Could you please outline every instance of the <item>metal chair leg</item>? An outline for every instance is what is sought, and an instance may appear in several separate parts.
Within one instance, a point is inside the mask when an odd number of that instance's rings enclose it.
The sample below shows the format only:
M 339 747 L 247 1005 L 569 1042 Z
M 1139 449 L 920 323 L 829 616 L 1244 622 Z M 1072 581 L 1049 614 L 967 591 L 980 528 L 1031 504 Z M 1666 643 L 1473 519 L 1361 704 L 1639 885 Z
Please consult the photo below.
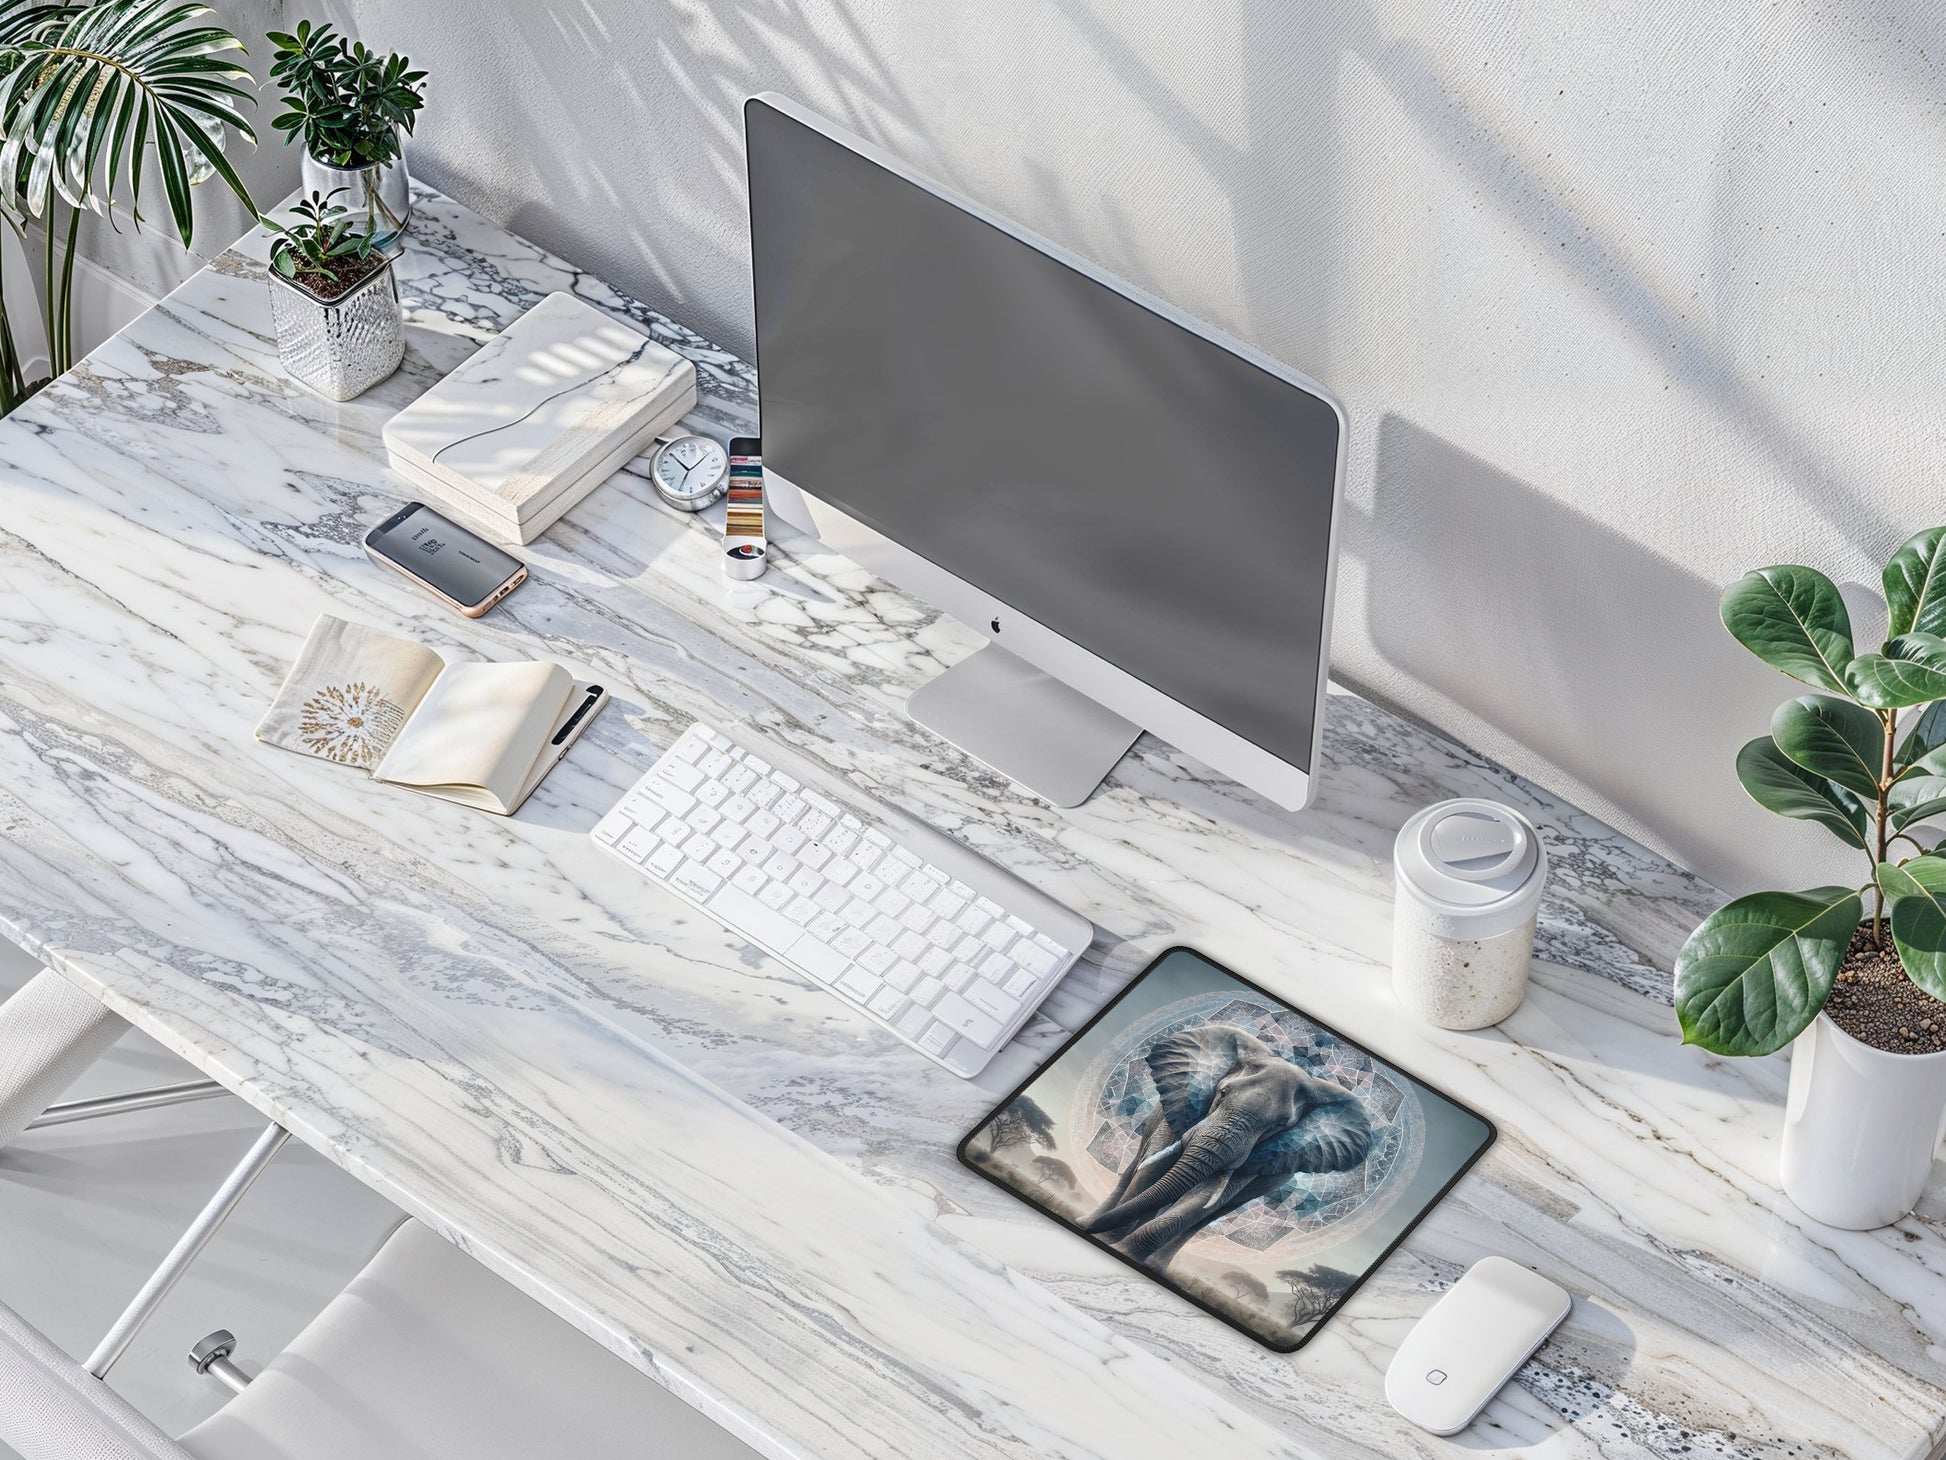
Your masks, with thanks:
M 209 1099 L 228 1093 L 225 1087 L 214 1080 L 199 1080 L 149 1088 L 108 1096 L 59 1103 L 48 1107 L 41 1115 L 27 1123 L 26 1130 L 38 1130 L 113 1115 L 160 1108 Z
M 273 1122 L 267 1126 L 239 1165 L 233 1170 L 118 1319 L 89 1358 L 85 1368 L 97 1378 L 102 1378 L 121 1356 L 140 1329 L 289 1138 L 289 1133 Z

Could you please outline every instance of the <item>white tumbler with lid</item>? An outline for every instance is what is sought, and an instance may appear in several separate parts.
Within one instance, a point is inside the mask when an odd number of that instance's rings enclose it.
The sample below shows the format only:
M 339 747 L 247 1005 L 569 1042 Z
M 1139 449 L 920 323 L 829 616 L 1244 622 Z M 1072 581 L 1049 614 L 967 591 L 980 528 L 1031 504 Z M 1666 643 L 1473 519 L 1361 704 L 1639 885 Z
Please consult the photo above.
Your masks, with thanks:
M 1524 998 L 1538 907 L 1546 876 L 1546 855 L 1534 826 L 1514 809 L 1486 800 L 1465 799 L 1442 802 L 1416 813 L 1403 827 L 1395 845 L 1396 891 L 1392 982 L 1401 1005 L 1425 1021 L 1449 1029 L 1475 1029 L 1497 1023 L 1512 1013 Z

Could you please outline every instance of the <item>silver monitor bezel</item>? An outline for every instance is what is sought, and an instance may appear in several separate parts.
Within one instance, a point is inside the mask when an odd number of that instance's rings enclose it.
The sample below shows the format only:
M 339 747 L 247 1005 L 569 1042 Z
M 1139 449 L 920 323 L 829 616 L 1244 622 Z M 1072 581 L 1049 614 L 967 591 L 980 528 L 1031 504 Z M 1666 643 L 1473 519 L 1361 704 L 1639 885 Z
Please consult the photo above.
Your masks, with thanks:
M 916 171 L 885 150 L 780 94 L 764 91 L 745 101 L 770 107 L 958 209 L 1327 404 L 1338 428 L 1308 772 L 1236 733 L 952 573 L 887 538 L 765 462 L 766 492 L 771 510 L 879 576 L 921 598 L 1058 679 L 1195 758 L 1291 810 L 1303 809 L 1313 798 L 1321 754 L 1349 429 L 1342 405 L 1320 383 Z

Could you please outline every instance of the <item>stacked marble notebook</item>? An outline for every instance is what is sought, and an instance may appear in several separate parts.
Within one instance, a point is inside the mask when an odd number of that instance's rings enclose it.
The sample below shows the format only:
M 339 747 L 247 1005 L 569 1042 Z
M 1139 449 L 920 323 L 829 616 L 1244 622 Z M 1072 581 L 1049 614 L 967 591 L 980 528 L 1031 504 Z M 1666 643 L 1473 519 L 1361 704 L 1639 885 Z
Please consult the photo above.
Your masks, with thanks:
M 391 466 L 431 505 L 500 541 L 529 542 L 693 407 L 697 396 L 695 365 L 632 327 L 563 292 L 547 296 L 389 422 L 382 431 Z

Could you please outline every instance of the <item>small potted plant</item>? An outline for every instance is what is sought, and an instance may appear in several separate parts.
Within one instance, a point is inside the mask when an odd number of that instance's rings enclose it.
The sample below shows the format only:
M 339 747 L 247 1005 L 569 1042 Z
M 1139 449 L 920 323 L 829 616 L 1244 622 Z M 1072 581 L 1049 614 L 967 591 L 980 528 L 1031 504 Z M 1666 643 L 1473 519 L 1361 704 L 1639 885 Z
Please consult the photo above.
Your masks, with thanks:
M 401 149 L 401 131 L 410 134 L 423 99 L 425 72 L 412 70 L 408 59 L 398 54 L 383 58 L 342 36 L 328 24 L 313 26 L 301 20 L 294 33 L 269 32 L 267 37 L 275 49 L 269 76 L 285 90 L 286 109 L 272 121 L 289 142 L 303 136 L 302 181 L 305 192 L 346 193 L 348 210 L 360 219 L 359 227 L 381 249 L 390 248 L 405 231 L 411 215 L 409 175 Z
M 1946 526 L 1912 536 L 1893 556 L 1882 574 L 1890 624 L 1880 648 L 1856 651 L 1848 612 L 1833 582 L 1812 568 L 1785 565 L 1758 569 L 1732 584 L 1722 597 L 1722 622 L 1739 642 L 1777 669 L 1818 690 L 1780 705 L 1767 735 L 1745 744 L 1735 761 L 1738 778 L 1757 803 L 1780 815 L 1816 823 L 1865 857 L 1869 874 L 1856 885 L 1757 893 L 1732 900 L 1703 921 L 1682 949 L 1675 970 L 1676 1009 L 1685 1041 L 1725 1055 L 1764 1055 L 1794 1042 L 1781 1155 L 1783 1189 L 1814 1220 L 1855 1230 L 1895 1222 L 1912 1208 L 1923 1190 L 1946 1117 L 1946 856 L 1921 827 L 1946 812 Z
M 349 400 L 392 374 L 404 357 L 404 330 L 391 257 L 376 247 L 371 238 L 353 227 L 354 215 L 328 195 L 315 192 L 293 206 L 290 224 L 264 220 L 273 237 L 268 270 L 280 356 L 287 370 L 303 385 L 334 401 Z

